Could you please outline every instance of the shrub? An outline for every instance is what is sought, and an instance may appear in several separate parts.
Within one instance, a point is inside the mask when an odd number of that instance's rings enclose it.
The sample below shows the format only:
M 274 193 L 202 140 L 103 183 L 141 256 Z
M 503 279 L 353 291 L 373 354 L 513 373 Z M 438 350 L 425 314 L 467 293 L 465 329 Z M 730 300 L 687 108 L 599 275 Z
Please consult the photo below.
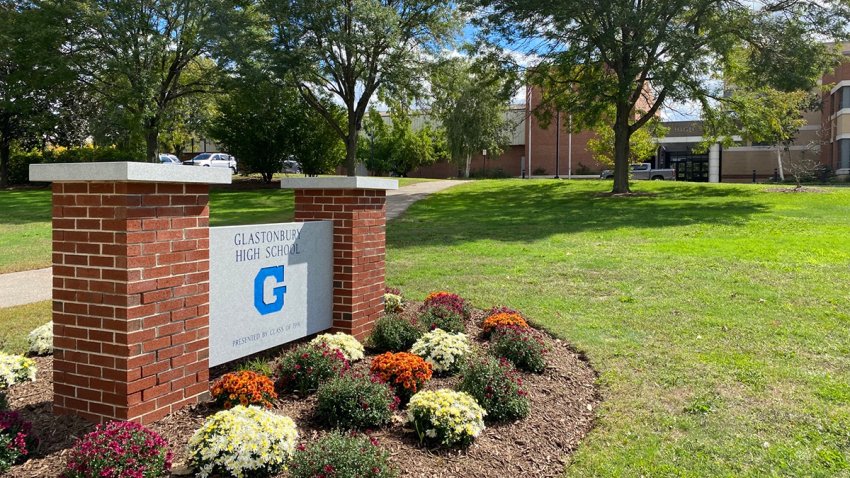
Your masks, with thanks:
M 432 368 L 424 359 L 416 355 L 404 352 L 393 353 L 387 352 L 374 358 L 370 367 L 371 373 L 378 376 L 382 380 L 395 388 L 396 394 L 403 404 L 426 383 L 432 377 Z
M 465 332 L 465 326 L 463 316 L 455 311 L 442 306 L 433 306 L 423 309 L 421 308 L 418 320 L 421 326 L 427 330 L 441 329 L 453 333 L 460 333 Z
M 468 394 L 447 389 L 441 389 L 434 391 L 420 391 L 411 398 L 408 408 L 408 422 L 412 424 L 419 437 L 420 443 L 427 441 L 451 447 L 458 446 L 462 447 L 467 446 L 485 429 L 484 418 L 486 411 Z
M 430 364 L 436 373 L 450 375 L 460 370 L 463 360 L 471 351 L 471 344 L 466 334 L 460 333 L 450 333 L 440 329 L 436 329 L 422 336 L 411 348 L 411 353 L 421 357 Z
M 9 410 L 9 405 L 6 393 L 2 390 L 0 390 L 0 412 Z
M 10 411 L 0 412 L 0 473 L 7 471 L 12 465 L 23 462 L 35 449 L 38 444 L 38 440 L 32 434 L 32 424 L 22 418 L 18 412 Z
M 491 338 L 490 352 L 498 357 L 503 357 L 510 361 L 517 368 L 528 372 L 541 373 L 545 370 L 546 366 L 545 354 L 547 353 L 547 347 L 545 341 L 533 329 L 514 325 L 498 326 L 494 331 Z
M 320 334 L 309 343 L 313 345 L 325 344 L 332 349 L 338 349 L 348 361 L 355 362 L 364 359 L 364 347 L 356 338 L 348 334 L 340 332 L 334 334 Z
M 528 328 L 529 326 L 526 320 L 518 312 L 510 311 L 501 311 L 487 316 L 482 323 L 482 330 L 485 337 L 489 337 L 495 328 L 501 326 L 515 326 L 523 328 Z
M 471 312 L 470 305 L 462 298 L 456 294 L 443 291 L 430 293 L 425 299 L 421 308 L 423 310 L 437 306 L 445 308 L 462 316 L 464 320 L 469 319 Z
M 349 435 L 338 432 L 332 432 L 323 436 L 314 442 L 305 446 L 301 445 L 293 457 L 289 469 L 289 477 L 294 478 L 339 477 L 337 478 L 390 478 L 398 476 L 398 472 L 390 462 L 388 452 L 379 447 L 377 440 L 360 435 Z
M 511 364 L 503 358 L 499 360 L 489 357 L 482 358 L 471 361 L 465 369 L 457 389 L 467 393 L 471 396 L 486 410 L 488 419 L 496 421 L 520 419 L 529 415 L 530 406 L 526 391 L 522 389 L 522 381 Z
M 401 295 L 390 293 L 386 293 L 383 295 L 384 307 L 385 313 L 397 313 L 403 311 L 403 299 Z
M 37 355 L 43 355 L 53 353 L 53 322 L 50 321 L 32 330 L 27 337 L 30 353 Z
M 292 419 L 253 406 L 247 407 L 238 405 L 231 409 L 219 412 L 208 418 L 189 440 L 188 449 L 190 463 L 198 470 L 197 475 L 203 478 L 213 475 L 264 477 L 272 476 L 282 471 L 294 451 L 298 434 L 296 426 Z
M 369 340 L 369 346 L 379 352 L 396 352 L 408 350 L 413 344 L 422 334 L 421 330 L 409 321 L 397 315 L 385 315 L 376 322 Z
M 35 380 L 37 368 L 35 361 L 29 358 L 18 355 L 11 355 L 0 352 L 0 389 L 9 387 L 17 383 L 21 383 Z
M 358 429 L 362 430 L 381 427 L 391 421 L 393 410 L 397 408 L 398 400 L 392 388 L 375 377 L 370 378 L 362 375 L 348 374 L 332 379 L 322 385 L 317 392 L 317 401 L 315 409 L 315 415 L 319 422 L 332 428 L 353 429 Z
M 297 391 L 303 395 L 316 390 L 321 383 L 341 374 L 349 368 L 349 364 L 340 350 L 332 349 L 324 344 L 315 345 L 305 344 L 288 351 L 280 358 L 276 371 L 278 386 L 285 391 Z
M 139 424 L 132 422 L 113 421 L 103 425 L 98 425 L 95 429 L 78 440 L 71 450 L 63 478 L 135 478 L 140 477 L 149 478 L 169 476 L 172 454 L 166 441 L 156 433 Z
M 258 405 L 267 408 L 271 408 L 273 400 L 277 398 L 272 380 L 265 376 L 252 371 L 244 370 L 226 374 L 217 380 L 210 391 L 217 406 L 229 409 L 236 405 Z

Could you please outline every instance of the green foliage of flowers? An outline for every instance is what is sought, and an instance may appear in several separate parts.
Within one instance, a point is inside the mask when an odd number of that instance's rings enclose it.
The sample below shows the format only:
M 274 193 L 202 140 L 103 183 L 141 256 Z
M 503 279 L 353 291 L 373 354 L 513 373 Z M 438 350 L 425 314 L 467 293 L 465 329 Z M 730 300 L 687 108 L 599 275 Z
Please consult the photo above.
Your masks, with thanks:
M 53 353 L 53 322 L 50 321 L 34 329 L 28 334 L 27 339 L 30 353 L 37 355 L 43 355 Z
M 62 478 L 156 478 L 169 476 L 172 454 L 166 441 L 156 433 L 135 422 L 113 421 L 103 425 L 98 425 L 94 431 L 87 434 L 77 441 L 71 451 Z
M 321 383 L 341 374 L 349 368 L 349 363 L 339 349 L 332 349 L 323 343 L 317 345 L 305 344 L 288 351 L 280 358 L 276 369 L 277 385 L 284 391 L 297 391 L 303 395 L 315 391 Z
M 410 352 L 421 357 L 432 366 L 433 370 L 439 374 L 450 375 L 460 370 L 464 359 L 472 350 L 471 343 L 467 335 L 463 333 L 450 333 L 442 329 L 436 329 L 425 334 L 415 342 Z
M 340 332 L 333 334 L 320 334 L 309 342 L 313 345 L 325 344 L 332 349 L 338 349 L 348 361 L 355 362 L 363 359 L 365 355 L 364 347 L 354 336 Z
M 32 424 L 22 418 L 18 412 L 10 411 L 0 412 L 0 473 L 5 473 L 12 465 L 24 462 L 38 445 L 38 441 L 32 434 Z
M 317 401 L 315 409 L 315 417 L 321 423 L 332 428 L 365 430 L 380 427 L 386 424 L 391 420 L 393 411 L 397 406 L 398 400 L 392 388 L 375 377 L 371 378 L 361 375 L 348 374 L 334 378 L 320 386 L 317 395 Z
M 504 358 L 499 360 L 485 356 L 469 362 L 457 387 L 458 390 L 468 393 L 487 411 L 487 420 L 498 421 L 519 419 L 528 416 L 530 409 L 530 405 L 526 391 L 522 389 L 522 379 L 517 374 L 513 366 Z
M 294 478 L 392 478 L 398 476 L 398 470 L 391 464 L 388 452 L 380 447 L 376 439 L 360 435 L 352 435 L 334 431 L 323 436 L 317 440 L 306 445 L 299 445 L 298 451 L 294 454 L 289 467 L 289 477 Z
M 435 391 L 428 390 L 419 392 L 412 397 L 408 405 L 408 421 L 415 429 L 419 437 L 420 443 L 427 441 L 450 447 L 466 447 L 485 429 L 484 418 L 487 413 L 469 394 L 446 389 L 440 389 Z
M 6 393 L 2 390 L 0 390 L 0 412 L 9 410 L 9 405 Z
M 465 325 L 463 315 L 455 310 L 439 305 L 424 308 L 419 312 L 418 321 L 421 326 L 427 330 L 443 329 L 448 332 L 456 333 L 465 332 Z
M 0 352 L 0 389 L 9 387 L 17 383 L 21 383 L 35 380 L 37 368 L 35 361 L 29 358 L 18 355 L 11 355 Z
M 189 461 L 197 470 L 197 476 L 204 478 L 217 474 L 228 476 L 260 478 L 273 476 L 283 470 L 295 449 L 298 433 L 294 421 L 288 417 L 279 415 L 254 406 L 246 407 L 239 405 L 231 409 L 219 412 L 208 418 L 189 440 Z
M 394 314 L 388 314 L 378 319 L 369 338 L 369 347 L 378 352 L 397 352 L 409 350 L 415 341 L 422 335 L 422 331 L 415 325 L 404 318 Z
M 237 370 L 242 371 L 250 371 L 267 376 L 272 376 L 274 373 L 274 367 L 266 360 L 260 357 L 256 357 L 241 363 L 237 366 Z
M 541 373 L 546 369 L 546 359 L 547 345 L 539 333 L 530 328 L 509 325 L 511 326 L 500 326 L 495 329 L 491 336 L 490 352 L 497 357 L 503 357 L 510 361 L 515 367 L 528 372 Z

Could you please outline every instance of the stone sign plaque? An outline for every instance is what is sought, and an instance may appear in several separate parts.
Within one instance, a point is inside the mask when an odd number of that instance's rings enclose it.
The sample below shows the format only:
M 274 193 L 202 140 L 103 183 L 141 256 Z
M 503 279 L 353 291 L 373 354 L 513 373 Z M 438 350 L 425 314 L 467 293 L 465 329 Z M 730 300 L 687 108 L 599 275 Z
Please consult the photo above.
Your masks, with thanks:
M 331 221 L 308 222 L 210 228 L 210 292 L 209 365 L 215 366 L 331 328 L 332 323 L 333 225 Z

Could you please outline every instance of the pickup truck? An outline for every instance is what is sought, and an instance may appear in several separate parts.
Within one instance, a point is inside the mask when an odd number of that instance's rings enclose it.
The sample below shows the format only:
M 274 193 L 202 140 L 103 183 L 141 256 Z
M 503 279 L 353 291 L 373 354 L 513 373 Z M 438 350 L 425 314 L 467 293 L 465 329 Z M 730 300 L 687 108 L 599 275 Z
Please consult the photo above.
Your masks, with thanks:
M 631 165 L 631 175 L 632 179 L 670 180 L 675 180 L 676 176 L 676 173 L 674 169 L 653 169 L 651 163 L 641 163 Z M 613 178 L 614 174 L 613 170 L 603 170 L 599 177 L 602 179 L 608 179 Z

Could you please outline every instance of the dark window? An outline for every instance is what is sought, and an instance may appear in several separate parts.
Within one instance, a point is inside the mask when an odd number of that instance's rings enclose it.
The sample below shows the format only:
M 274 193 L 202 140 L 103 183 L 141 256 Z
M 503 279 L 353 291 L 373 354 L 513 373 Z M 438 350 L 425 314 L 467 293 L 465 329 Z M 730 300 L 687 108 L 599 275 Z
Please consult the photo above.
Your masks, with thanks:
M 850 168 L 850 139 L 842 139 L 837 142 L 839 146 L 838 151 L 839 155 L 838 160 L 838 168 L 843 169 Z
M 845 86 L 840 88 L 840 108 L 838 109 L 850 108 L 850 86 Z

